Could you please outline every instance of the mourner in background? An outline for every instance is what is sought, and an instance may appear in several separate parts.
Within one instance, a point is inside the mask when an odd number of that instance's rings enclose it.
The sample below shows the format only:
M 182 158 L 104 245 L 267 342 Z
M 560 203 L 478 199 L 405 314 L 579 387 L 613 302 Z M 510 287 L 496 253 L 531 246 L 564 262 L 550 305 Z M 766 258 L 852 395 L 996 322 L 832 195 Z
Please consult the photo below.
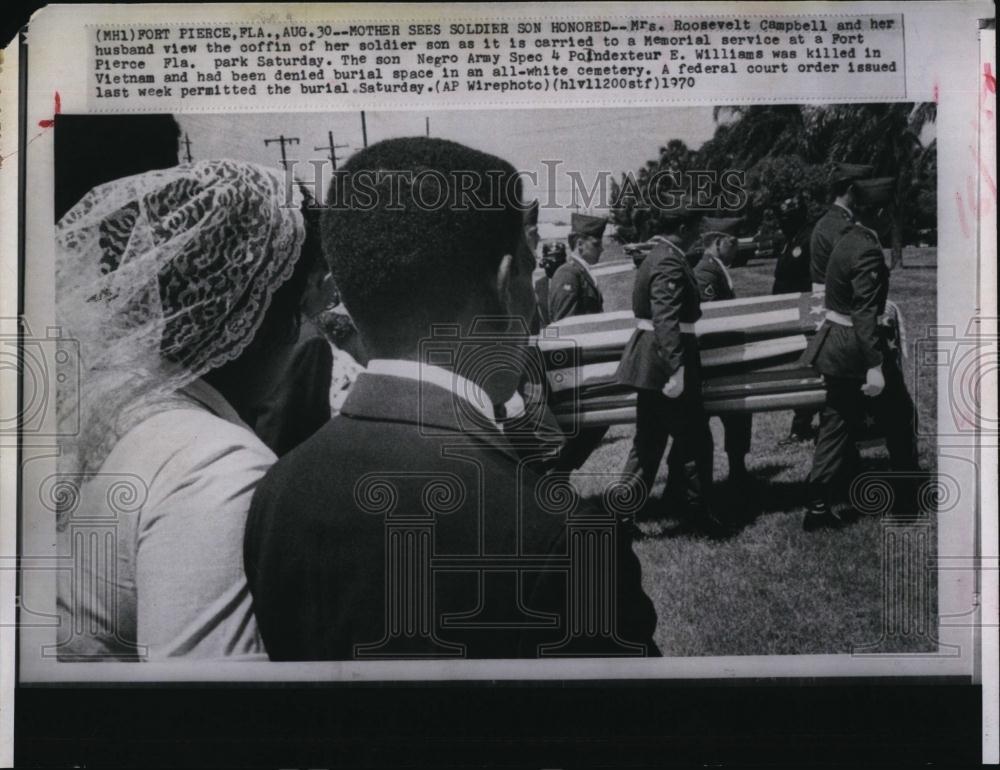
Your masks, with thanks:
M 549 297 L 551 280 L 556 272 L 567 260 L 567 252 L 565 243 L 547 243 L 543 245 L 540 266 L 543 272 L 534 282 L 534 289 L 536 300 L 538 327 L 543 328 L 551 322 L 549 314 Z
M 714 536 L 724 535 L 727 527 L 711 512 L 709 499 L 713 478 L 713 445 L 701 393 L 700 357 L 693 325 L 701 316 L 699 286 L 686 255 L 698 235 L 699 213 L 688 208 L 684 200 L 664 217 L 667 230 L 642 260 L 636 272 L 632 303 L 637 327 L 626 345 L 616 376 L 617 382 L 637 390 L 636 431 L 624 471 L 624 482 L 642 485 L 643 494 L 650 494 L 669 439 L 674 438 L 677 465 L 682 469 L 686 512 L 696 527 Z M 648 505 L 643 515 L 653 513 Z
M 810 242 L 810 275 L 814 290 L 821 290 L 825 280 L 827 264 L 833 249 L 840 238 L 854 222 L 855 182 L 870 177 L 874 170 L 872 166 L 842 163 L 837 163 L 831 173 L 829 180 L 829 193 L 832 197 L 832 203 L 826 212 L 816 223 L 812 231 Z
M 336 364 L 333 348 L 315 319 L 329 306 L 337 303 L 339 298 L 323 260 L 318 259 L 309 275 L 301 306 L 298 336 L 294 345 L 283 352 L 283 362 L 269 392 L 254 409 L 256 414 L 252 421 L 255 432 L 279 458 L 304 441 L 330 419 L 332 375 Z M 311 242 L 306 246 L 314 253 L 320 253 L 318 211 L 308 194 L 303 190 L 306 203 L 303 208 L 309 222 L 305 235 Z
M 571 217 L 571 229 L 568 239 L 571 251 L 569 258 L 553 274 L 549 288 L 549 307 L 550 323 L 572 316 L 595 314 L 603 312 L 603 296 L 590 268 L 598 262 L 603 250 L 603 236 L 607 223 L 605 218 L 573 213 Z M 555 471 L 568 472 L 579 468 L 600 444 L 607 432 L 608 427 L 580 428 L 576 435 L 570 437 L 562 449 L 555 466 Z
M 338 288 L 371 357 L 338 415 L 271 470 L 254 497 L 246 532 L 246 569 L 267 654 L 275 660 L 441 657 L 488 658 L 536 657 L 542 644 L 558 645 L 568 633 L 566 560 L 569 553 L 566 518 L 544 507 L 537 486 L 542 479 L 524 468 L 495 419 L 493 406 L 509 400 L 518 379 L 496 376 L 493 364 L 509 362 L 505 344 L 478 345 L 475 333 L 483 317 L 501 321 L 505 328 L 525 328 L 533 311 L 532 258 L 525 247 L 517 172 L 505 161 L 449 141 L 421 137 L 382 141 L 353 155 L 330 183 L 350 196 L 357 178 L 371 196 L 373 169 L 435 170 L 443 180 L 473 171 L 481 186 L 470 193 L 487 196 L 499 175 L 506 198 L 493 208 L 428 208 L 394 194 L 391 177 L 375 188 L 376 205 L 362 209 L 330 208 L 323 213 L 323 248 Z M 627 535 L 616 535 L 615 569 L 600 577 L 613 622 L 588 650 L 596 657 L 626 648 L 634 654 L 654 654 L 655 611 L 642 589 L 640 567 Z M 423 583 L 432 556 L 503 561 L 507 569 L 441 574 Z M 519 574 L 508 567 L 518 554 L 532 554 L 532 569 Z M 402 530 L 401 548 L 388 547 L 388 537 Z M 405 538 L 415 517 L 420 534 Z M 524 339 L 509 342 L 512 350 L 527 343 Z
M 737 230 L 742 221 L 740 218 L 705 218 L 702 222 L 702 234 L 703 254 L 694 271 L 702 303 L 736 298 L 732 276 L 728 269 L 737 253 Z M 725 450 L 729 461 L 729 481 L 741 484 L 747 481 L 745 458 L 750 449 L 752 429 L 752 413 L 733 413 L 720 416 L 725 436 Z M 670 460 L 673 466 L 674 453 L 672 449 Z
M 810 344 L 806 358 L 823 376 L 827 395 L 808 481 L 810 498 L 803 526 L 808 531 L 826 527 L 839 528 L 848 520 L 831 506 L 834 489 L 841 486 L 866 414 L 871 414 L 885 435 L 892 471 L 903 474 L 894 491 L 898 510 L 914 502 L 909 496 L 918 468 L 914 431 L 914 407 L 899 367 L 879 328 L 879 317 L 885 312 L 890 276 L 880 240 L 891 228 L 890 204 L 895 184 L 894 178 L 879 178 L 854 182 L 853 203 L 857 219 L 836 243 L 826 268 L 825 320 Z
M 786 198 L 779 206 L 779 223 L 784 236 L 784 246 L 776 261 L 772 294 L 780 294 L 811 291 L 811 281 L 810 244 L 813 226 L 808 222 L 808 209 L 806 203 L 799 195 Z
M 779 222 L 785 237 L 785 243 L 776 263 L 772 295 L 791 293 L 812 291 L 810 248 L 813 227 L 808 220 L 808 206 L 801 196 L 796 195 L 786 199 L 779 205 Z M 817 410 L 811 408 L 795 409 L 789 435 L 783 443 L 794 443 L 810 440 L 814 435 L 812 423 Z

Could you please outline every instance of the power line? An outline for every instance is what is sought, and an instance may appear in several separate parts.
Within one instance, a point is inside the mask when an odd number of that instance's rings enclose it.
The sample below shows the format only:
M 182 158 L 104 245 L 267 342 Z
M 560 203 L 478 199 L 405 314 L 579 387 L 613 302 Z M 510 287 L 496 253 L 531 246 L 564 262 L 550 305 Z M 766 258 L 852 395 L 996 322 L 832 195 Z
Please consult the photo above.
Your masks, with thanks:
M 298 137 L 286 137 L 282 134 L 275 138 L 265 139 L 264 141 L 265 147 L 273 143 L 278 143 L 280 146 L 281 164 L 283 168 L 287 170 L 286 144 L 289 145 L 297 145 L 301 142 Z
M 347 144 L 335 144 L 332 131 L 328 131 L 328 145 L 324 146 L 313 147 L 314 151 L 325 150 L 323 149 L 329 150 L 329 158 L 330 158 L 333 170 L 337 170 L 337 159 L 336 150 L 340 148 L 346 148 L 350 146 Z

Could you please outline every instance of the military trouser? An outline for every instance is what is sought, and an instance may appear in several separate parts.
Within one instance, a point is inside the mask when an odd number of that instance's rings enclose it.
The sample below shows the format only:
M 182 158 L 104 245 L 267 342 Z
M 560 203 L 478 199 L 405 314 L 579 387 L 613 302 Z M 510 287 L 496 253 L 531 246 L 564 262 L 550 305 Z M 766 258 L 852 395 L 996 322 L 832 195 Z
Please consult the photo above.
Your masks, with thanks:
M 684 395 L 671 400 L 658 391 L 639 390 L 636 406 L 636 431 L 624 472 L 626 483 L 642 483 L 647 494 L 651 491 L 669 439 L 675 439 L 671 451 L 671 462 L 680 472 L 684 499 L 689 512 L 697 517 L 708 513 L 708 499 L 713 479 L 713 441 L 700 397 L 700 383 L 691 389 L 686 382 Z
M 608 426 L 581 429 L 575 436 L 570 437 L 560 449 L 554 468 L 558 472 L 569 472 L 582 466 L 603 440 L 608 430 Z
M 899 367 L 888 360 L 883 367 L 886 385 L 879 397 L 869 398 L 861 392 L 861 379 L 825 376 L 826 403 L 822 410 L 813 463 L 808 479 L 810 502 L 828 504 L 836 488 L 844 484 L 846 466 L 851 458 L 854 443 L 863 432 L 865 419 L 873 419 L 885 437 L 892 472 L 914 474 L 919 468 L 916 451 L 914 406 Z M 902 478 L 896 489 L 896 499 L 905 503 L 913 479 Z
M 814 416 L 820 411 L 812 408 L 795 409 L 790 430 L 791 435 L 797 437 L 808 437 L 812 430 L 812 423 Z
M 752 413 L 731 413 L 720 416 L 725 435 L 724 446 L 726 454 L 730 456 L 744 457 L 750 450 L 752 431 Z

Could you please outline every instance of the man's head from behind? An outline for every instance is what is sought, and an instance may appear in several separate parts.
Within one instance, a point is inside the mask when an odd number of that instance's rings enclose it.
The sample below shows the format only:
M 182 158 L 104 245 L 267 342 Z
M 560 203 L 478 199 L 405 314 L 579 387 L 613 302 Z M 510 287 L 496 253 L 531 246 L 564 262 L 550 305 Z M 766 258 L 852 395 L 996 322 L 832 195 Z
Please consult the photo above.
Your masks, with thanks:
M 854 206 L 856 198 L 855 191 L 855 183 L 859 180 L 870 178 L 874 171 L 874 167 L 867 165 L 843 163 L 835 163 L 830 173 L 828 184 L 832 201 L 846 207 L 850 208 Z
M 344 301 L 373 357 L 411 357 L 436 324 L 459 324 L 465 334 L 478 316 L 522 316 L 526 323 L 534 303 L 531 278 L 534 260 L 525 243 L 520 183 L 513 166 L 500 159 L 447 140 L 418 137 L 382 141 L 354 155 L 334 176 L 322 221 L 323 249 Z

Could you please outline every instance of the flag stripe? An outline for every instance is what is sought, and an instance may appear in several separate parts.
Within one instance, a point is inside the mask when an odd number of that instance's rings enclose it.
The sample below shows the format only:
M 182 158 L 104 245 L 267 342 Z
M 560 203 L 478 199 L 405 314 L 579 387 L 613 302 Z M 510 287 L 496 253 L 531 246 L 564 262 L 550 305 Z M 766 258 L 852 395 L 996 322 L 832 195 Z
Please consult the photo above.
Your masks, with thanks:
M 708 414 L 718 414 L 789 410 L 800 408 L 821 407 L 825 401 L 825 394 L 823 390 L 807 390 L 713 401 L 705 401 L 705 409 Z M 635 405 L 623 405 L 593 411 L 569 412 L 556 412 L 556 419 L 563 428 L 608 426 L 622 424 L 635 424 Z

